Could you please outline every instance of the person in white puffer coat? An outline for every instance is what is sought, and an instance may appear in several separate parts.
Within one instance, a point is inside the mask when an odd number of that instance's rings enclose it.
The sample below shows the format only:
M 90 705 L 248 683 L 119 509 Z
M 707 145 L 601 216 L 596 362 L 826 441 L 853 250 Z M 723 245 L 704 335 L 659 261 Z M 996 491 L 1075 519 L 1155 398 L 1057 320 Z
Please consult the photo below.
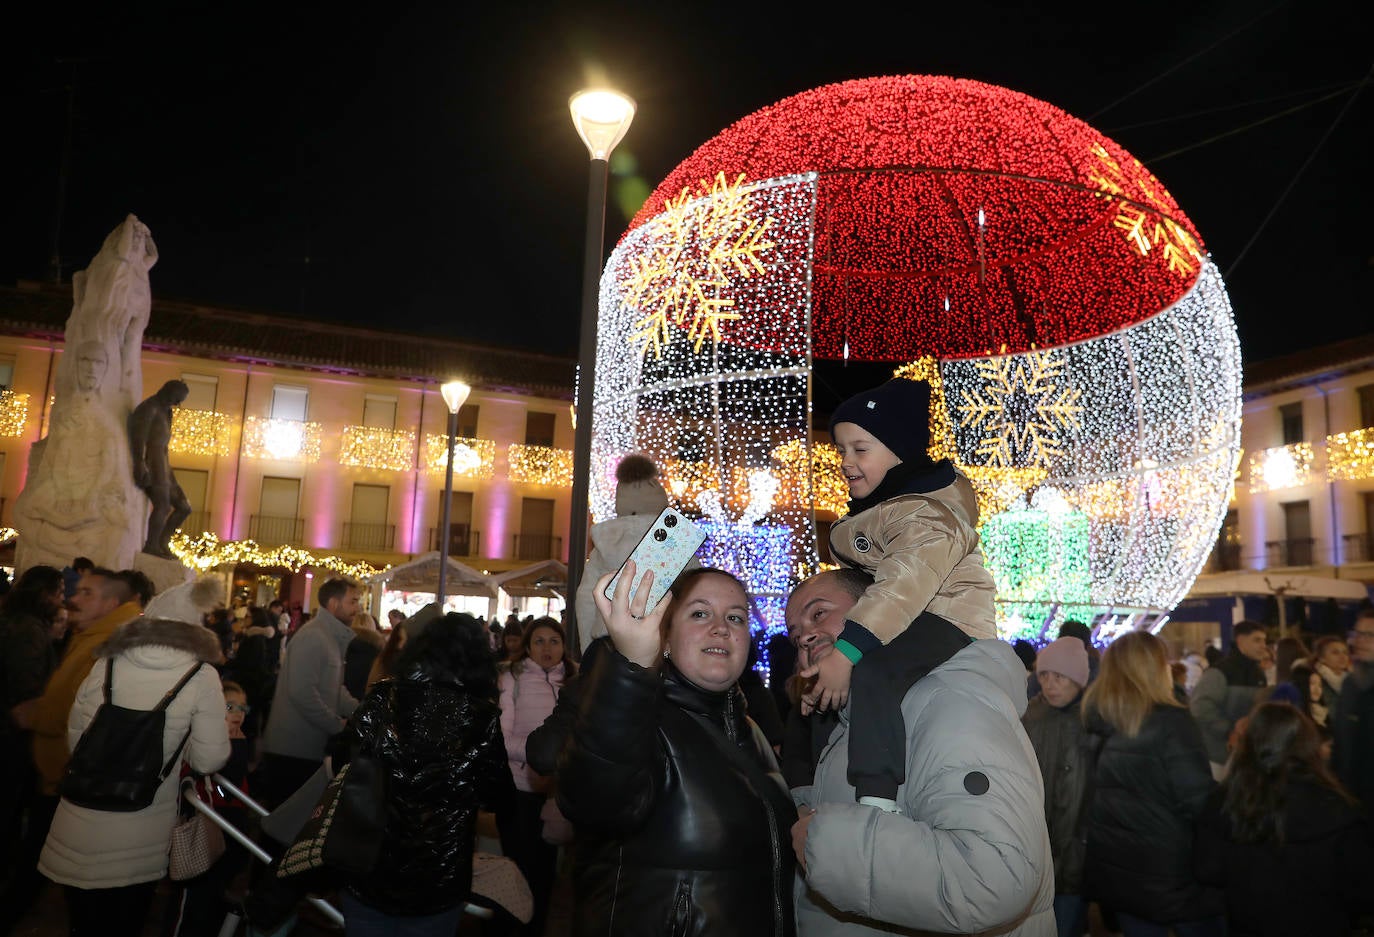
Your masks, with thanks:
M 525 750 L 527 737 L 551 715 L 564 683 L 575 671 L 575 665 L 567 657 L 564 629 L 556 619 L 545 617 L 529 622 L 522 636 L 522 654 L 499 676 L 501 725 L 516 793 L 513 804 L 496 815 L 503 853 L 517 864 L 530 887 L 534 903 L 534 915 L 525 933 L 542 934 L 556 869 L 557 847 L 545 837 L 544 814 L 551 790 L 551 779 L 535 771 L 528 763 Z
M 140 617 L 119 628 L 96 653 L 98 661 L 79 689 L 68 720 L 68 745 L 74 749 L 102 702 L 107 659 L 113 659 L 112 703 L 131 709 L 153 709 L 198 661 L 204 663 L 171 702 L 165 713 L 163 759 L 170 759 L 184 737 L 188 738 L 181 757 L 196 772 L 211 773 L 224 765 L 231 752 L 220 676 L 213 665 L 223 659 L 216 634 L 196 623 Z M 49 879 L 64 886 L 72 935 L 141 935 L 155 887 L 167 872 L 169 839 L 178 811 L 179 773 L 175 768 L 162 783 L 151 805 L 136 812 L 109 812 L 80 807 L 64 799 L 59 804 L 39 861 L 39 870 Z

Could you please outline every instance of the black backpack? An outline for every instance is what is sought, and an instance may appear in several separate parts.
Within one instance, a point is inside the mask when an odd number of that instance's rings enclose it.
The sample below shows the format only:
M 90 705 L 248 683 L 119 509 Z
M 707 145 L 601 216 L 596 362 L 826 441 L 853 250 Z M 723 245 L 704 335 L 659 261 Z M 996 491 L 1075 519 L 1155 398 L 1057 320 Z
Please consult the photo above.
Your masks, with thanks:
M 107 658 L 103 701 L 75 747 L 58 793 L 71 803 L 92 809 L 114 812 L 131 812 L 149 807 L 162 783 L 176 766 L 190 734 L 189 729 L 165 766 L 162 758 L 166 708 L 204 664 L 198 661 L 152 710 L 136 710 L 114 705 L 111 700 L 113 658 Z

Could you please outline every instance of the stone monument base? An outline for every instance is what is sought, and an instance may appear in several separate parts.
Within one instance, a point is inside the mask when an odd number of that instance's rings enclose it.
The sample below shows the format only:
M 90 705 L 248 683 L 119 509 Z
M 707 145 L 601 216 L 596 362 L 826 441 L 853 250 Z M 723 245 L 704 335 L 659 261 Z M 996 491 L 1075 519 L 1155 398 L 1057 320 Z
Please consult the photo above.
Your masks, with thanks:
M 160 593 L 169 588 L 187 582 L 193 578 L 193 571 L 178 560 L 164 558 L 140 551 L 134 557 L 132 568 L 144 573 L 153 582 L 156 592 Z

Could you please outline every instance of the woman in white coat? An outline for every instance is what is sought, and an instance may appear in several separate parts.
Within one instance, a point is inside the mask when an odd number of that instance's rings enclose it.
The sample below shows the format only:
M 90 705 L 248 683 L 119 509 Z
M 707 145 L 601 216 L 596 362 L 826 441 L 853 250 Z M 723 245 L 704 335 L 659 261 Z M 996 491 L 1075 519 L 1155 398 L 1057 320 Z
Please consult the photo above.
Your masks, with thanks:
M 72 937 L 141 935 L 155 887 L 167 872 L 169 838 L 178 813 L 179 772 L 173 768 L 148 807 L 131 813 L 89 809 L 61 799 L 40 858 L 39 871 L 64 887 Z M 74 749 L 102 702 L 107 659 L 113 659 L 111 702 L 124 708 L 150 710 L 199 662 L 205 662 L 171 702 L 165 712 L 163 759 L 170 759 L 184 737 L 188 738 L 181 757 L 197 772 L 208 773 L 223 767 L 230 753 L 221 680 L 213 664 L 223 659 L 216 634 L 197 624 L 144 617 L 122 626 L 97 652 L 98 661 L 79 690 L 68 720 L 68 747 Z

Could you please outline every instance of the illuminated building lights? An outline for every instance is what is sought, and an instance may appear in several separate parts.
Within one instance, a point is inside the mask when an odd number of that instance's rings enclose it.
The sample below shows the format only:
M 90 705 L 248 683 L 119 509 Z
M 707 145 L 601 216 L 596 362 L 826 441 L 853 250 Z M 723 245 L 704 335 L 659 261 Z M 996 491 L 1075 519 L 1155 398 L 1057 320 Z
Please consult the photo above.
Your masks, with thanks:
M 1374 428 L 1367 428 L 1350 432 L 1331 435 L 1326 437 L 1328 473 L 1331 480 L 1354 480 L 1374 478 Z
M 454 447 L 454 476 L 488 480 L 493 477 L 496 446 L 494 440 L 456 437 Z M 429 472 L 446 472 L 446 460 L 447 436 L 428 433 L 425 438 L 425 467 Z
M 364 562 L 351 561 L 335 556 L 318 556 L 306 550 L 288 545 L 263 549 L 254 540 L 222 541 L 214 534 L 207 532 L 194 537 L 179 531 L 171 537 L 169 549 L 185 566 L 197 571 L 204 571 L 228 564 L 249 564 L 261 567 L 282 567 L 295 572 L 307 567 L 326 570 L 352 579 L 359 580 L 383 571 Z
M 273 418 L 260 418 L 251 416 L 246 418 L 244 428 L 243 453 L 246 457 L 312 463 L 320 459 L 322 430 L 320 423 Z
M 18 393 L 8 390 L 0 390 L 0 437 L 16 437 L 22 435 L 27 418 L 29 397 L 28 393 Z
M 169 451 L 190 455 L 213 456 L 226 456 L 230 454 L 235 421 L 232 416 L 220 412 L 173 407 L 172 413 L 171 437 L 168 446 Z
M 414 467 L 416 441 L 415 432 L 391 430 L 379 427 L 359 426 L 344 426 L 340 447 L 339 464 L 394 471 L 408 471 Z
M 4 527 L 0 527 L 0 544 L 5 544 L 17 538 L 18 534 L 14 528 Z
M 1009 90 L 959 79 L 908 76 L 847 82 L 805 92 L 748 116 L 700 147 L 661 183 L 612 252 L 600 282 L 591 508 L 597 521 L 614 515 L 614 467 L 627 452 L 644 451 L 659 463 L 673 501 L 733 530 L 744 517 L 791 531 L 787 568 L 794 578 L 819 567 L 811 512 L 842 512 L 848 497 L 833 449 L 813 444 L 811 362 L 815 359 L 892 362 L 903 375 L 932 382 L 932 450 L 953 460 L 974 484 L 999 594 L 999 626 L 1006 635 L 1064 617 L 1158 622 L 1183 598 L 1210 553 L 1226 509 L 1239 451 L 1241 369 L 1238 343 L 1225 286 L 1194 228 L 1162 185 L 1121 147 L 1055 107 Z M 759 248 L 722 276 L 705 261 L 717 239 L 704 219 L 759 235 Z M 706 327 L 692 303 L 704 300 L 740 316 Z M 1033 565 L 1028 552 L 1036 542 L 1073 552 Z M 776 486 L 767 515 L 758 513 L 765 466 Z
M 1252 494 L 1285 489 L 1308 484 L 1313 478 L 1314 451 L 1310 443 L 1303 442 L 1263 450 L 1252 455 L 1249 461 L 1249 487 Z
M 512 444 L 508 450 L 508 477 L 511 481 L 546 486 L 570 487 L 572 483 L 573 461 L 573 451 L 533 445 Z

